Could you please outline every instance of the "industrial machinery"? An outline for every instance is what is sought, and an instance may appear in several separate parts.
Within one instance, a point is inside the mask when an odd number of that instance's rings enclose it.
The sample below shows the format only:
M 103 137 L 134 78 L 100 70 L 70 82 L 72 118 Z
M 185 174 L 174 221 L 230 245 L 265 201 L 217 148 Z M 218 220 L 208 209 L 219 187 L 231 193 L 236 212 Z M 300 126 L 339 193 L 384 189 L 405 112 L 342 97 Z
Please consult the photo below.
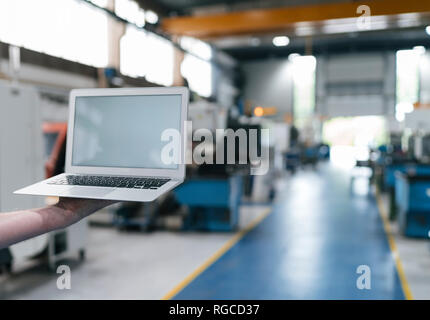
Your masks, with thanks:
M 21 186 L 30 184 L 42 179 L 44 175 L 44 149 L 49 156 L 52 150 L 48 150 L 44 148 L 43 140 L 40 95 L 34 87 L 20 85 L 16 83 L 0 82 L 0 212 L 12 211 L 24 209 L 42 207 L 45 203 L 44 198 L 19 195 L 14 195 L 13 191 Z M 30 239 L 14 245 L 0 253 L 0 265 L 9 271 L 14 264 L 34 257 L 38 257 L 46 253 L 48 264 L 53 268 L 58 260 L 75 252 L 80 252 L 80 256 L 84 256 L 85 241 L 87 230 L 85 221 L 64 230 L 54 232 Z
M 388 191 L 389 186 L 385 182 L 386 170 L 386 166 L 392 165 L 394 163 L 401 163 L 410 161 L 408 154 L 402 150 L 402 134 L 397 132 L 390 132 L 390 136 L 388 144 L 379 146 L 376 150 L 371 152 L 370 159 L 373 163 L 372 164 L 374 170 L 373 175 L 375 181 L 380 190 Z M 392 183 L 390 187 L 394 186 Z
M 382 177 L 382 184 L 383 190 L 387 191 L 389 195 L 389 216 L 390 220 L 395 220 L 397 216 L 399 201 L 397 197 L 401 196 L 400 191 L 396 190 L 396 174 L 398 173 L 413 177 L 430 175 L 430 147 L 428 146 L 430 137 L 425 133 L 430 132 L 430 110 L 424 109 L 420 110 L 415 110 L 411 113 L 407 114 L 405 118 L 405 139 L 401 139 L 398 135 L 393 134 L 390 136 L 391 140 L 391 144 L 387 148 L 382 154 L 378 163 L 379 173 Z M 403 146 L 400 146 L 400 140 L 403 140 Z
M 405 235 L 412 236 L 427 237 L 430 229 L 430 212 L 429 208 L 430 202 L 430 134 L 424 135 L 412 135 L 409 140 L 409 151 L 414 160 L 414 163 L 399 164 L 389 166 L 386 172 L 386 181 L 387 185 L 394 186 L 394 195 L 391 196 L 390 215 L 390 219 L 395 219 L 396 215 L 399 214 L 399 222 Z
M 410 136 L 408 140 L 408 150 L 410 157 L 422 163 L 430 163 L 430 134 L 428 133 L 419 132 Z
M 67 123 L 63 122 L 58 123 L 46 122 L 43 125 L 43 131 L 45 143 L 45 177 L 47 178 L 52 177 L 61 173 L 64 172 L 66 142 L 67 128 Z
M 86 218 L 73 225 L 63 230 L 57 230 L 50 233 L 48 238 L 47 253 L 48 264 L 52 270 L 55 266 L 56 262 L 77 253 L 80 260 L 85 259 L 85 249 L 87 240 L 88 228 L 88 223 Z M 65 160 L 67 125 L 66 123 L 56 123 L 45 122 L 42 127 L 45 144 L 45 179 L 64 172 Z M 55 198 L 47 198 L 48 202 L 55 202 L 58 200 Z
M 240 175 L 224 176 L 210 176 L 206 175 L 201 177 L 192 177 L 174 191 L 175 197 L 180 204 L 186 207 L 187 212 L 183 224 L 183 230 L 233 231 L 238 227 L 239 219 L 239 207 L 241 202 L 242 192 L 242 180 Z
M 0 87 L 0 200 L 0 212 L 18 210 L 43 206 L 43 199 L 32 197 L 21 197 L 11 193 L 18 187 L 43 178 L 43 143 L 41 129 L 40 108 L 37 91 L 32 88 L 1 82 Z M 49 239 L 46 234 L 36 238 L 28 240 L 10 247 L 10 256 L 5 250 L 3 254 L 3 265 L 11 267 L 12 261 L 7 261 L 8 256 L 15 263 L 40 254 L 46 247 Z
M 246 164 L 229 164 L 227 157 L 228 149 L 226 141 L 222 144 L 216 144 L 212 150 L 214 150 L 213 159 L 215 159 L 217 153 L 223 152 L 224 160 L 222 164 L 207 164 L 193 165 L 188 168 L 186 181 L 178 188 L 174 190 L 175 199 L 185 211 L 186 214 L 183 223 L 183 229 L 188 230 L 231 231 L 237 228 L 239 221 L 239 209 L 242 199 L 244 186 L 251 195 L 254 182 L 253 178 L 250 174 L 250 162 L 249 153 L 245 154 L 244 153 L 254 148 L 257 153 L 261 155 L 261 125 L 257 124 L 236 122 L 231 120 L 227 122 L 227 127 L 235 132 L 240 129 L 245 131 L 247 138 L 246 145 L 239 145 L 236 140 L 234 152 L 236 160 L 243 156 L 247 159 Z M 257 146 L 251 145 L 249 138 L 251 130 L 257 130 Z
M 113 223 L 121 228 L 137 228 L 143 230 L 149 230 L 157 228 L 180 230 L 231 231 L 237 228 L 239 220 L 239 209 L 244 191 L 251 196 L 255 179 L 250 174 L 250 168 L 249 149 L 261 155 L 261 124 L 252 122 L 247 119 L 227 119 L 227 110 L 211 102 L 201 100 L 190 103 L 189 108 L 189 119 L 192 123 L 193 134 L 200 129 L 204 129 L 215 137 L 204 151 L 204 155 L 215 160 L 218 152 L 223 152 L 224 160 L 222 164 L 213 163 L 213 164 L 193 162 L 187 166 L 186 179 L 183 184 L 161 199 L 149 204 L 123 204 L 116 211 Z M 227 160 L 227 144 L 216 143 L 225 138 L 216 134 L 217 129 L 226 129 L 226 127 L 233 130 L 244 129 L 247 135 L 246 152 L 246 164 L 229 164 Z M 240 146 L 235 142 L 234 154 L 236 159 L 245 156 L 245 145 Z M 257 145 L 251 145 L 248 138 L 250 130 L 257 129 Z M 202 141 L 194 141 L 194 143 L 189 143 L 187 152 L 191 154 Z
M 430 165 L 424 164 L 409 161 L 407 162 L 396 162 L 386 166 L 384 175 L 385 179 L 385 185 L 387 190 L 389 194 L 389 199 L 390 203 L 389 208 L 389 216 L 390 220 L 395 220 L 397 216 L 397 205 L 396 198 L 399 194 L 395 191 L 396 181 L 396 173 L 404 174 L 412 176 L 421 176 L 430 175 Z
M 395 178 L 395 196 L 396 206 L 398 209 L 399 223 L 401 232 L 406 236 L 427 238 L 430 237 L 430 174 L 423 175 L 415 174 L 408 174 L 397 172 Z
M 2 248 L 4 249 L 0 249 L 0 275 L 4 272 L 10 272 L 12 268 L 13 257 L 9 249 L 10 248 Z

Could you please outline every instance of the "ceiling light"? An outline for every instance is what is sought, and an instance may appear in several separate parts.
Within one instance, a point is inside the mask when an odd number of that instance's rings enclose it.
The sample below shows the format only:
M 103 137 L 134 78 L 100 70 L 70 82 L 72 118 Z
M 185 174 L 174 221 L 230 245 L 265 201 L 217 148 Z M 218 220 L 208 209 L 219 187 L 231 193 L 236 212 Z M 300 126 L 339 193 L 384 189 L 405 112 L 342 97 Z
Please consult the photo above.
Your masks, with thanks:
M 264 109 L 260 106 L 256 106 L 258 107 L 255 107 L 254 111 L 254 115 L 258 117 L 260 117 L 264 115 Z
M 427 26 L 425 30 L 428 35 L 430 36 L 430 26 Z
M 291 53 L 290 55 L 289 53 L 288 60 L 291 61 L 292 61 L 296 58 L 300 56 L 300 54 L 296 53 Z
M 282 46 L 286 46 L 288 45 L 290 41 L 288 37 L 286 36 L 276 36 L 278 37 L 274 37 L 272 42 L 273 42 L 274 45 L 278 47 Z
M 261 40 L 258 38 L 254 38 L 256 37 L 250 39 L 250 44 L 253 46 L 259 46 L 261 44 Z
M 150 23 L 151 24 L 155 24 L 157 23 L 159 19 L 157 14 L 154 12 L 150 10 L 146 10 L 145 12 L 145 16 L 146 22 Z

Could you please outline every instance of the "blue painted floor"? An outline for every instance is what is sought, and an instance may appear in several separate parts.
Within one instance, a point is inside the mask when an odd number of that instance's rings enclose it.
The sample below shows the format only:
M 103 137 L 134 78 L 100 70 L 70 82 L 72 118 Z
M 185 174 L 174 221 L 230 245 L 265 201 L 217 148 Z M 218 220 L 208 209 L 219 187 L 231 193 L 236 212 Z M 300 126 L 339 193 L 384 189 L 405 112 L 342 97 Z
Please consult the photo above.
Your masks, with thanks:
M 175 296 L 175 299 L 405 299 L 375 201 L 373 196 L 357 195 L 351 192 L 349 176 L 328 166 L 313 171 L 298 172 L 278 195 L 273 211 L 264 221 L 249 233 L 224 255 Z M 356 270 L 359 265 L 368 265 L 371 271 L 371 290 L 358 290 L 356 283 L 358 276 Z

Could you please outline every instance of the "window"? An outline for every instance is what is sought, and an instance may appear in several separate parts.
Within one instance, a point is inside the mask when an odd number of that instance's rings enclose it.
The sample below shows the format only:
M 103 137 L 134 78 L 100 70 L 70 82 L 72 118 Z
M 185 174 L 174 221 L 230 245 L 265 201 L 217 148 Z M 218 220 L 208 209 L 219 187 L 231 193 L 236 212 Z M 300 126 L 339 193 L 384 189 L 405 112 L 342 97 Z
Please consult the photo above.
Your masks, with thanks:
M 173 46 L 169 41 L 162 38 L 153 34 L 147 34 L 146 49 L 143 58 L 148 62 L 147 67 L 146 78 L 148 81 L 163 85 L 168 86 L 172 85 L 173 81 L 174 57 L 174 50 Z
M 145 76 L 148 81 L 167 86 L 172 85 L 173 79 L 174 48 L 170 42 L 157 36 L 138 29 L 131 25 L 129 25 L 124 36 L 122 37 L 120 45 L 120 71 L 124 74 L 133 77 L 141 77 Z
M 107 17 L 105 13 L 85 3 L 75 0 L 43 0 L 39 1 L 19 0 L 0 0 L 0 41 L 74 61 L 98 67 L 106 67 L 108 59 Z
M 187 79 L 190 89 L 194 91 L 201 96 L 208 97 L 212 95 L 212 66 L 209 61 L 212 56 L 212 48 L 206 43 L 199 40 L 187 37 L 183 37 L 180 42 L 181 46 L 192 54 L 185 54 L 184 60 L 181 66 L 181 74 Z
M 322 133 L 323 142 L 330 145 L 331 149 L 330 155 L 332 163 L 339 166 L 350 169 L 355 166 L 357 160 L 365 161 L 369 160 L 369 148 L 373 148 L 387 143 L 388 139 L 386 122 L 384 116 L 360 116 L 356 117 L 341 117 L 333 118 L 324 122 Z
M 181 47 L 193 54 L 204 60 L 209 61 L 212 57 L 212 50 L 210 46 L 206 43 L 197 39 L 189 37 L 182 37 L 180 43 Z
M 395 116 L 398 121 L 403 121 L 405 117 L 405 114 L 413 111 L 413 104 L 419 100 L 419 62 L 422 51 L 415 49 L 411 50 L 399 50 L 396 54 L 396 112 Z
M 294 90 L 293 94 L 294 98 L 293 103 L 294 117 L 294 121 L 297 127 L 303 127 L 313 114 L 315 109 L 315 82 L 316 58 L 313 56 L 295 56 L 291 59 L 292 61 L 293 83 Z
M 181 72 L 183 77 L 187 79 L 190 89 L 200 95 L 200 96 L 207 97 L 211 96 L 212 92 L 212 67 L 210 63 L 206 61 L 197 58 L 187 53 L 181 66 Z
M 146 75 L 147 69 L 143 55 L 145 51 L 146 32 L 142 30 L 139 30 L 130 24 L 127 28 L 125 35 L 121 38 L 120 45 L 120 70 L 122 74 L 127 75 L 131 77 L 142 77 Z

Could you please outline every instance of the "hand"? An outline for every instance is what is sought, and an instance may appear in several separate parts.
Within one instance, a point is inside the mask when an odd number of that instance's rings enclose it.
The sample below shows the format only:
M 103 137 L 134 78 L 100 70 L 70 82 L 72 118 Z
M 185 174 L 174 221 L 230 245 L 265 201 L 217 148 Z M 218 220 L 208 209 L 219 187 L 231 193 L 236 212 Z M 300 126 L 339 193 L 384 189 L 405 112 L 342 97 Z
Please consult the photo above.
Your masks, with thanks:
M 80 198 L 74 198 L 60 197 L 58 203 L 53 206 L 57 214 L 62 214 L 65 219 L 65 223 L 69 225 L 74 223 L 99 210 L 105 207 L 113 204 L 119 202 L 112 200 L 90 199 Z
M 115 203 L 119 201 L 111 200 L 92 199 L 78 198 L 74 198 L 60 197 L 58 203 L 54 205 L 64 210 L 75 211 L 92 211 L 91 213 L 98 210 Z
M 54 230 L 66 228 L 72 224 L 101 209 L 116 202 L 117 201 L 71 198 L 61 198 L 57 204 L 41 208 L 4 213 L 0 214 L 0 248 L 4 248 L 13 244 Z

